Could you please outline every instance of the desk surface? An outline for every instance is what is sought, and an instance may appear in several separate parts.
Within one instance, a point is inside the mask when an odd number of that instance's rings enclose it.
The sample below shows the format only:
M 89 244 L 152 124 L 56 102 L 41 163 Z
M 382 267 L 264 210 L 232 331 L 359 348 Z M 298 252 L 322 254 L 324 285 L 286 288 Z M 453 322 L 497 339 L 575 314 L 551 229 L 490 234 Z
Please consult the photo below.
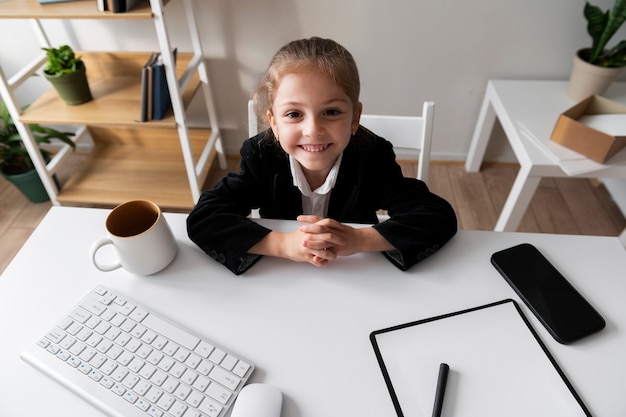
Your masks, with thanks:
M 87 251 L 92 241 L 104 234 L 103 223 L 109 210 L 54 207 L 0 278 L 0 314 L 2 318 L 2 343 L 0 347 L 0 393 L 0 416 L 72 415 L 97 416 L 99 412 L 19 359 L 20 350 L 40 337 L 85 294 L 96 285 L 107 285 L 256 362 L 257 368 L 250 381 L 272 383 L 284 393 L 283 417 L 336 415 L 396 416 L 368 337 L 373 330 L 509 298 L 520 300 L 488 262 L 492 252 L 523 242 L 535 243 L 606 318 L 608 326 L 600 333 L 568 346 L 557 344 L 523 305 L 523 310 L 594 416 L 625 416 L 626 356 L 623 351 L 626 344 L 626 254 L 618 238 L 472 231 L 461 231 L 440 252 L 403 274 L 376 252 L 341 259 L 322 269 L 278 259 L 264 258 L 243 276 L 236 277 L 200 251 L 187 239 L 184 214 L 165 214 L 178 240 L 180 251 L 171 266 L 151 277 L 135 277 L 121 270 L 103 274 L 91 265 Z

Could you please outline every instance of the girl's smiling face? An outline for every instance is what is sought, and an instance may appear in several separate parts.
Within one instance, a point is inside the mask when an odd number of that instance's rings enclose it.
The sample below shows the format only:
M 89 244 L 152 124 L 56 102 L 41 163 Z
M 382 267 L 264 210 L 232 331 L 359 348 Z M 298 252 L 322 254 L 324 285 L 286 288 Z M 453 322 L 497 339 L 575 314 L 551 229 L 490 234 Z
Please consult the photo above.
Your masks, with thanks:
M 361 109 L 360 103 L 355 108 L 354 104 L 341 88 L 321 72 L 314 70 L 307 70 L 300 72 L 288 74 L 281 81 L 273 96 L 272 109 L 267 114 L 270 125 L 283 150 L 299 162 L 311 188 L 315 189 L 324 183 L 327 176 L 338 157 L 348 144 L 351 136 L 358 128 Z

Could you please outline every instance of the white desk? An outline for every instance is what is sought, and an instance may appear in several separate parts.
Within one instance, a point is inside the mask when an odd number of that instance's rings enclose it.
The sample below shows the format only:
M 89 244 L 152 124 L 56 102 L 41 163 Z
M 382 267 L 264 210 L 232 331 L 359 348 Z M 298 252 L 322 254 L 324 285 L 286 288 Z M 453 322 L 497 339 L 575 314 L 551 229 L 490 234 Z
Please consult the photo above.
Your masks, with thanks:
M 554 160 L 550 159 L 540 147 L 533 143 L 521 132 L 520 123 L 531 131 L 536 138 L 549 139 L 560 114 L 577 103 L 566 95 L 567 81 L 519 81 L 489 80 L 466 162 L 466 171 L 471 172 L 479 172 L 496 118 L 499 120 L 520 165 L 518 174 L 495 227 L 495 231 L 515 231 L 523 216 L 542 177 L 569 177 Z M 626 178 L 626 152 L 622 152 L 610 160 L 607 168 L 586 174 L 580 174 L 576 177 L 608 178 L 613 177 Z M 626 82 L 613 84 L 604 96 L 626 104 Z
M 187 239 L 184 214 L 166 214 L 181 249 L 171 266 L 152 277 L 135 277 L 121 270 L 104 274 L 91 265 L 87 251 L 92 241 L 104 233 L 103 224 L 109 210 L 54 207 L 0 278 L 0 316 L 2 321 L 0 351 L 0 415 L 13 417 L 49 415 L 98 416 L 99 412 L 18 358 L 23 347 L 36 341 L 83 296 L 96 285 L 107 285 L 253 360 L 258 367 L 250 380 L 274 384 L 285 394 L 283 417 L 328 416 L 396 416 L 368 337 L 373 330 L 508 298 L 519 299 L 488 261 L 492 252 L 522 242 L 532 242 L 543 251 L 604 316 L 608 325 L 602 332 L 567 347 L 555 342 L 520 301 L 521 307 L 595 417 L 623 417 L 626 413 L 626 356 L 623 351 L 626 344 L 626 253 L 617 238 L 604 237 L 462 231 L 439 252 L 403 274 L 378 253 L 343 258 L 324 269 L 266 257 L 244 275 L 237 278 L 198 249 Z

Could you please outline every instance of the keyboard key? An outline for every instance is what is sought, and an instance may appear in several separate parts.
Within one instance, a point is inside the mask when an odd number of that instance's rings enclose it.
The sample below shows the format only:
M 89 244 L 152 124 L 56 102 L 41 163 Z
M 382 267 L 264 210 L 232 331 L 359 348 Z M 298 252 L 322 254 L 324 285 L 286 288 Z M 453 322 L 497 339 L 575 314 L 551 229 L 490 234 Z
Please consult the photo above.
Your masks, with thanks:
M 152 386 L 148 381 L 144 380 L 140 380 L 135 386 L 133 389 L 139 396 L 144 396 L 146 393 Z
M 135 403 L 137 401 L 138 397 L 134 392 L 130 391 L 126 391 L 123 396 L 123 398 L 127 401 L 131 403 Z
M 225 369 L 229 371 L 232 371 L 234 367 L 238 360 L 234 356 L 230 355 L 226 355 L 226 356 L 222 361 L 220 365 Z
M 147 311 L 144 310 L 140 308 L 135 308 L 129 315 L 130 318 L 137 322 L 142 322 L 144 318 L 148 315 Z
M 126 390 L 121 384 L 117 383 L 116 383 L 112 386 L 111 390 L 116 394 L 120 396 L 125 395 L 123 394 L 127 391 Z
M 146 395 L 146 399 L 150 402 L 153 403 L 157 403 L 157 402 L 160 398 L 162 396 L 163 392 L 162 390 L 153 386 L 148 392 Z
M 187 405 L 179 401 L 175 401 L 169 411 L 173 416 L 178 417 L 182 417 L 184 413 L 187 409 Z
M 135 307 L 136 306 L 131 303 L 125 303 L 119 310 L 120 313 L 126 316 L 128 316 L 134 309 Z
M 153 314 L 151 314 L 146 317 L 142 323 L 146 326 L 170 339 L 189 350 L 193 350 L 201 340 L 178 327 L 160 318 Z
M 224 358 L 226 354 L 222 350 L 218 349 L 214 349 L 214 350 L 209 357 L 210 361 L 216 364 L 220 364 Z
M 185 401 L 189 395 L 192 391 L 192 390 L 189 386 L 182 384 L 180 384 L 176 389 L 174 393 L 174 396 L 179 399 Z
M 148 414 L 152 417 L 161 417 L 163 414 L 163 412 L 155 406 L 153 406 L 148 409 Z
M 177 363 L 175 363 L 169 371 L 170 374 L 179 379 L 180 379 L 184 372 L 185 372 L 186 368 L 183 364 Z
M 66 317 L 62 319 L 57 325 L 60 329 L 65 330 L 74 322 L 70 317 Z
M 203 360 L 197 368 L 198 372 L 199 372 L 204 375 L 208 375 L 211 370 L 212 370 L 213 366 L 212 364 L 207 361 L 205 361 Z
M 201 376 L 199 376 L 194 383 L 193 386 L 196 389 L 203 392 L 206 390 L 209 385 L 211 381 L 207 377 Z
M 164 411 L 168 411 L 174 402 L 175 401 L 173 397 L 167 394 L 163 394 L 157 403 L 157 406 L 164 410 Z
M 222 404 L 226 404 L 230 399 L 232 395 L 232 392 L 228 390 L 216 383 L 212 383 L 208 388 L 206 392 L 210 397 L 218 401 Z
M 150 380 L 155 384 L 160 387 L 167 378 L 168 377 L 166 373 L 160 370 L 157 370 L 153 375 Z
M 149 402 L 141 398 L 134 404 L 143 411 L 147 411 L 150 406 L 150 404 Z
M 214 348 L 212 345 L 204 341 L 201 341 L 195 350 L 196 354 L 197 353 L 203 358 L 208 358 Z
M 204 395 L 197 391 L 192 391 L 190 395 L 187 397 L 186 402 L 190 405 L 196 409 L 204 398 Z
M 79 305 L 83 308 L 89 312 L 97 316 L 98 316 L 104 312 L 105 308 L 102 304 L 98 302 L 93 299 L 89 298 L 90 299 L 86 299 Z
M 107 376 L 103 376 L 100 381 L 99 381 L 101 385 L 105 386 L 107 388 L 111 388 L 115 383 L 115 381 L 111 378 Z
M 209 376 L 214 380 L 231 390 L 235 390 L 241 381 L 238 377 L 226 371 L 219 367 L 214 367 L 212 371 L 210 372 Z
M 162 387 L 165 391 L 169 393 L 173 393 L 176 388 L 178 387 L 179 383 L 178 379 L 174 378 L 170 376 L 171 377 L 167 377 L 167 378 L 163 384 Z
M 104 383 L 103 383 L 102 379 L 104 378 L 102 373 L 92 369 L 88 374 L 89 377 L 95 381 L 99 381 L 104 385 L 109 382 L 109 381 L 108 377 Z M 109 388 L 110 388 L 110 386 L 106 387 Z
M 82 324 L 84 324 L 91 316 L 91 314 L 90 314 L 82 308 L 76 308 L 71 314 L 70 312 L 70 317 Z
M 162 350 L 163 352 L 169 356 L 173 356 L 179 348 L 179 346 L 175 343 L 169 340 Z
M 186 384 L 188 385 L 192 385 L 198 377 L 197 373 L 191 370 L 185 368 L 184 374 L 181 376 L 181 380 Z
M 140 376 L 146 379 L 150 379 L 153 375 L 155 373 L 156 369 L 155 367 L 149 364 L 147 364 L 143 366 L 139 372 Z
M 206 397 L 199 406 L 198 409 L 210 417 L 217 417 L 223 407 L 216 402 Z
M 185 364 L 190 367 L 195 368 L 204 361 L 198 356 L 194 354 L 190 354 L 186 360 L 185 359 Z M 204 372 L 205 375 L 208 374 L 208 370 L 205 374 Z M 212 367 L 212 364 L 208 366 Z
M 59 329 L 53 329 L 53 330 L 49 332 L 46 336 L 47 340 L 48 339 L 52 342 L 57 344 L 65 337 L 65 333 Z

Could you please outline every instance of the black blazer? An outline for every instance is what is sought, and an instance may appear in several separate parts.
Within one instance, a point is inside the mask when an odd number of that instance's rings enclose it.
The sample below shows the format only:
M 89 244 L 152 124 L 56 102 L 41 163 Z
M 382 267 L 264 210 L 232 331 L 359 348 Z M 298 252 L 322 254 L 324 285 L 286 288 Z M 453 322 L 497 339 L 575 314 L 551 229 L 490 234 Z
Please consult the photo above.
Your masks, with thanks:
M 328 217 L 346 223 L 369 223 L 398 250 L 383 253 L 398 268 L 405 270 L 435 252 L 457 232 L 456 215 L 448 202 L 432 193 L 422 181 L 404 177 L 396 161 L 391 143 L 360 127 L 344 151 L 336 183 L 329 200 Z M 261 256 L 248 254 L 248 250 L 271 231 L 247 218 L 252 209 L 258 208 L 262 218 L 294 219 L 303 212 L 301 192 L 293 184 L 288 157 L 276 142 L 269 130 L 243 142 L 241 150 L 241 170 L 239 174 L 232 173 L 221 179 L 212 190 L 203 192 L 197 204 L 187 218 L 188 236 L 204 251 L 236 274 L 244 273 Z M 376 211 L 380 209 L 387 210 L 391 219 L 377 224 Z

